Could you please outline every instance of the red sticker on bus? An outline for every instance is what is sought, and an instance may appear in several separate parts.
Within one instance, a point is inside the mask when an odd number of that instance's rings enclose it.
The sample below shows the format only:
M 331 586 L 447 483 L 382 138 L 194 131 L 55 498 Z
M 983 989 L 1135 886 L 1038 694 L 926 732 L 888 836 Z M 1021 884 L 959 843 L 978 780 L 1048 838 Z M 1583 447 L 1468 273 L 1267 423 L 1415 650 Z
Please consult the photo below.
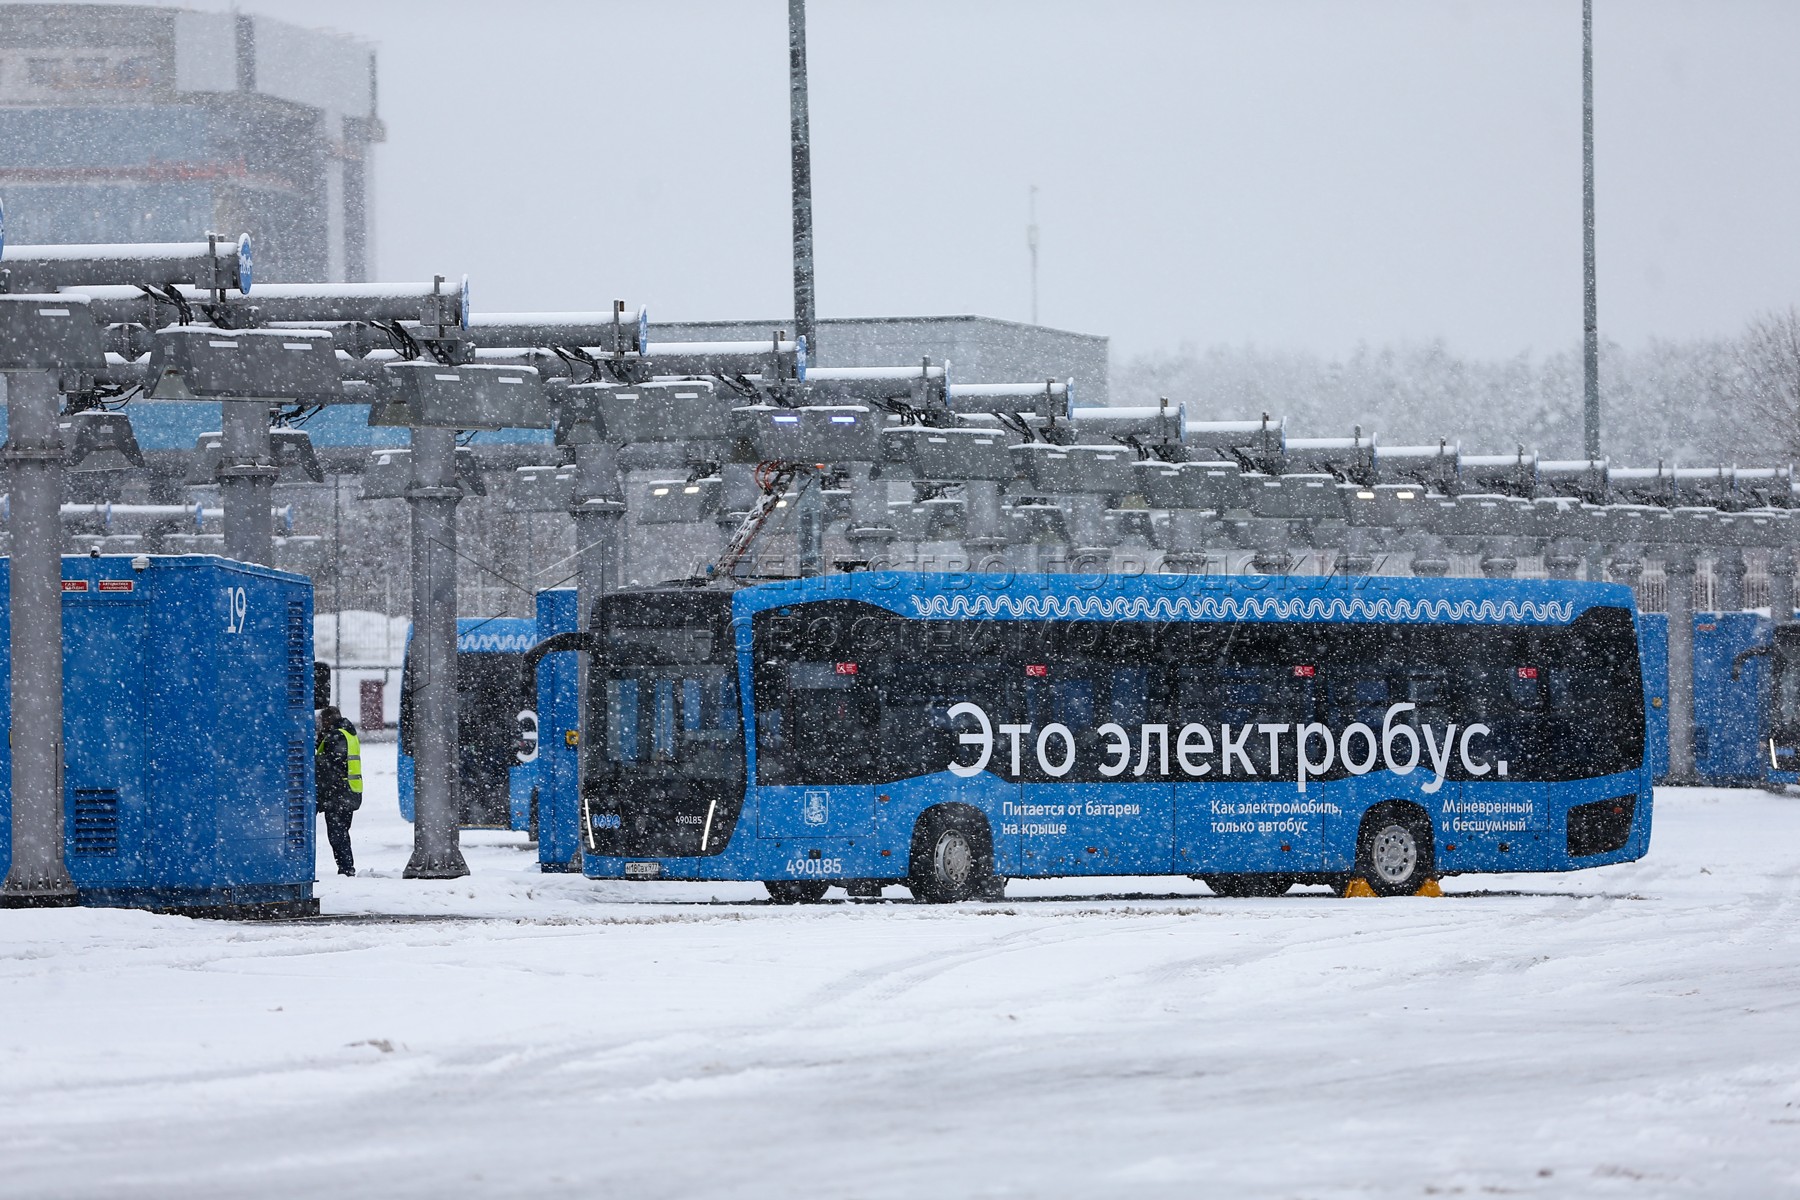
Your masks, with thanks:
M 1536 667 L 1522 667 L 1517 669 L 1519 678 L 1535 680 L 1539 674 Z
M 97 585 L 100 592 L 112 592 L 125 593 L 134 592 L 135 582 L 131 580 L 113 580 L 100 580 Z
M 840 662 L 835 664 L 836 673 L 840 675 L 856 675 L 858 668 L 856 663 L 852 662 Z
M 1048 674 L 1048 669 L 1047 664 L 1028 664 L 1025 669 L 1025 672 L 1028 677 L 1039 678 L 1047 678 Z
M 1311 678 L 1316 676 L 1316 668 L 1311 665 L 1297 665 L 1293 667 L 1293 673 L 1294 677 Z
M 61 588 L 64 593 L 77 592 L 85 593 L 89 590 L 87 581 L 83 580 L 61 580 Z

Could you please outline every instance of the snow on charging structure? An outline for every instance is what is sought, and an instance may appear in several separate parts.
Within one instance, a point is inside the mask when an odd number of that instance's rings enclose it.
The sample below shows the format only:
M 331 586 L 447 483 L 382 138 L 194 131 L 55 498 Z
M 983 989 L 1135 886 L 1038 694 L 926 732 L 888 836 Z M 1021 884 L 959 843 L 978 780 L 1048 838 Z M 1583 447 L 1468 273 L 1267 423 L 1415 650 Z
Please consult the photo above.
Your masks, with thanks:
M 539 753 L 537 713 L 518 704 L 521 659 L 534 643 L 535 624 L 530 620 L 515 618 L 460 618 L 457 623 L 457 747 L 461 812 L 460 827 L 532 830 L 535 819 L 532 801 L 534 766 Z M 409 748 L 415 743 L 413 698 L 417 687 L 409 632 L 402 685 L 397 764 L 399 809 L 406 821 L 414 820 L 415 764 Z
M 1116 577 L 858 573 L 742 587 L 670 585 L 605 597 L 591 675 L 582 794 L 585 874 L 593 878 L 763 880 L 776 900 L 817 900 L 832 883 L 862 894 L 895 882 L 934 902 L 994 893 L 1006 876 L 1187 874 L 1228 895 L 1276 895 L 1296 883 L 1364 878 L 1378 894 L 1414 893 L 1434 876 L 1479 871 L 1560 871 L 1636 859 L 1648 851 L 1652 804 L 1633 593 L 1621 585 L 1499 580 L 1222 576 Z
M 66 860 L 83 905 L 140 907 L 220 915 L 309 915 L 315 913 L 312 636 L 312 584 L 304 577 L 208 556 L 63 556 L 62 597 L 65 757 L 63 795 Z M 11 862 L 10 739 L 0 745 L 0 871 Z M 13 661 L 8 633 L 0 623 L 0 673 L 10 676 Z M 0 603 L 10 592 L 10 560 L 0 559 Z M 10 696 L 0 688 L 0 709 L 11 728 Z

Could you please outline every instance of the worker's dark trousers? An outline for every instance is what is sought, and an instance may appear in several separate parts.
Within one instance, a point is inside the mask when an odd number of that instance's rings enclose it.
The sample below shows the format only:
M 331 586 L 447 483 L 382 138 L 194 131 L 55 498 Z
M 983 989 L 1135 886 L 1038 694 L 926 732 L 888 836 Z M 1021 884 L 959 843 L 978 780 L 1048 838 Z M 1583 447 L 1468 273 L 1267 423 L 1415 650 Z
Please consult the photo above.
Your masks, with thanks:
M 334 808 L 321 808 L 320 813 L 325 822 L 327 834 L 336 865 L 340 873 L 354 871 L 354 865 L 350 835 L 350 831 L 354 810 Z

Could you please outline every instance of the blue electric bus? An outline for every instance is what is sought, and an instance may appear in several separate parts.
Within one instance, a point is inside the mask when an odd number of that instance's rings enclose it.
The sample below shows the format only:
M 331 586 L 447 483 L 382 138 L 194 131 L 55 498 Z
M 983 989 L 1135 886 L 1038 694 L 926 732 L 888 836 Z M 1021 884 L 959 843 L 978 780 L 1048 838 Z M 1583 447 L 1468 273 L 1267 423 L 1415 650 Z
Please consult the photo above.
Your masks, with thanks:
M 538 746 L 537 712 L 520 700 L 524 656 L 538 638 L 535 621 L 515 618 L 462 618 L 458 620 L 458 766 L 461 828 L 511 829 L 537 835 L 538 815 L 534 789 Z M 414 819 L 413 697 L 416 686 L 409 637 L 402 679 L 397 766 L 398 801 L 401 814 L 409 822 Z
M 1184 874 L 1227 896 L 1278 895 L 1297 883 L 1365 880 L 1380 895 L 1412 894 L 1433 877 L 1467 872 L 1560 871 L 1637 859 L 1649 848 L 1652 800 L 1633 595 L 1625 586 L 1558 582 L 1315 577 L 1163 576 L 1123 578 L 857 573 L 744 586 L 670 585 L 620 592 L 602 602 L 589 675 L 589 718 L 581 794 L 585 874 L 603 879 L 762 880 L 776 901 L 817 901 L 832 884 L 864 896 L 897 882 L 932 903 L 998 894 L 1007 877 Z

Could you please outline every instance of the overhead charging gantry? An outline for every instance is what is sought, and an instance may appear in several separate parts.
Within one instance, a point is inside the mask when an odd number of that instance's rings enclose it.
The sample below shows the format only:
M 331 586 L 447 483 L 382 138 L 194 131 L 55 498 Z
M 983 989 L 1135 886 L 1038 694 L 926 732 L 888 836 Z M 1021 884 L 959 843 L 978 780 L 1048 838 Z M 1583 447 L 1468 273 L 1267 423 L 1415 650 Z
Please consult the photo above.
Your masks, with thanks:
M 108 367 L 101 328 L 87 296 L 65 289 L 114 284 L 147 289 L 198 285 L 214 295 L 247 292 L 253 283 L 249 238 L 224 246 L 216 236 L 197 243 L 71 246 L 6 246 L 0 210 L 0 373 L 6 385 L 11 546 L 9 608 L 11 659 L 11 864 L 0 894 L 0 906 L 51 906 L 77 903 L 78 896 L 66 864 L 62 770 L 63 739 L 62 502 L 69 462 L 61 416 L 66 396 L 80 412 Z
M 467 874 L 457 838 L 455 599 L 457 545 L 454 513 L 465 487 L 455 447 L 458 431 L 549 424 L 541 379 L 532 367 L 477 362 L 474 343 L 463 335 L 468 309 L 468 282 L 451 288 L 442 275 L 427 283 L 268 286 L 229 293 L 213 279 L 164 280 L 152 286 L 83 287 L 89 310 L 105 324 L 112 349 L 98 375 L 112 387 L 139 389 L 146 400 L 216 400 L 222 405 L 222 431 L 199 439 L 196 481 L 216 479 L 222 490 L 227 555 L 245 562 L 272 563 L 271 489 L 285 462 L 300 461 L 316 479 L 317 466 L 303 431 L 271 423 L 272 414 L 346 403 L 371 404 L 371 424 L 407 428 L 411 444 L 403 459 L 411 473 L 402 490 L 411 508 L 413 643 L 424 667 L 413 675 L 418 728 L 415 842 L 407 877 L 444 878 Z

